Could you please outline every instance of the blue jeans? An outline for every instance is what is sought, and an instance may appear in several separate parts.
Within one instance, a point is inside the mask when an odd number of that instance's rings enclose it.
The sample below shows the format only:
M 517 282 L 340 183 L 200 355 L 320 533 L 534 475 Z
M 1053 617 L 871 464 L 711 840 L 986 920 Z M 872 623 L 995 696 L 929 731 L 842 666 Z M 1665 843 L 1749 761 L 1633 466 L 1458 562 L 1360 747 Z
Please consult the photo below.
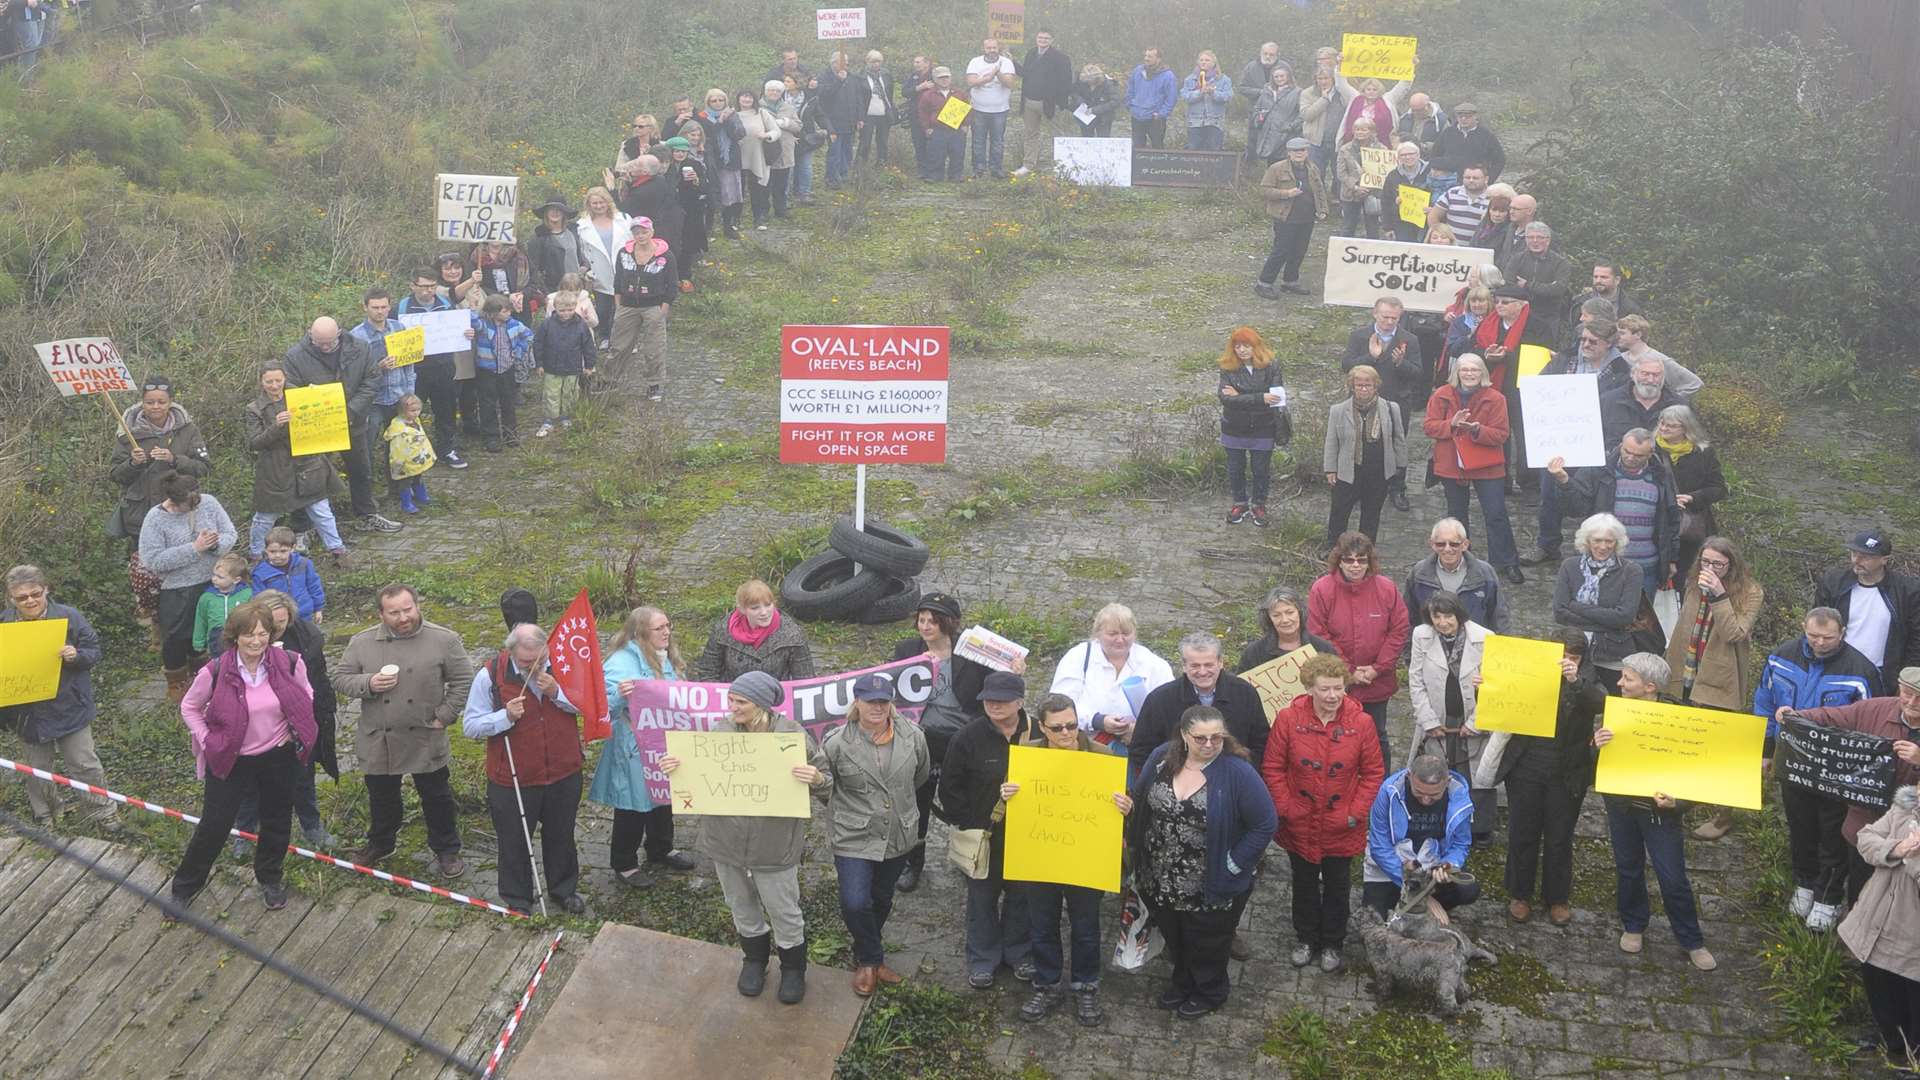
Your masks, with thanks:
M 1100 891 L 1086 887 L 1048 883 L 1027 883 L 1025 887 L 1031 926 L 1031 949 L 1035 970 L 1033 985 L 1037 988 L 1057 986 L 1061 982 L 1063 954 L 1060 932 L 1061 911 L 1064 903 L 1070 929 L 1072 975 L 1071 988 L 1075 990 L 1096 989 L 1099 981 L 1102 943 L 1100 921 L 1100 911 L 1103 895 Z
M 1470 515 L 1473 494 L 1477 492 L 1487 524 L 1488 560 L 1496 569 L 1518 565 L 1518 553 L 1505 504 L 1505 476 L 1492 478 L 1467 481 L 1443 478 L 1441 483 L 1445 491 L 1450 516 L 1458 518 L 1471 536 Z
M 1205 151 L 1218 151 L 1224 149 L 1224 128 L 1209 125 L 1188 128 L 1187 149 Z
M 1004 880 L 999 866 L 995 866 L 989 877 L 984 879 L 966 879 L 966 928 L 965 953 L 970 974 L 993 974 L 1002 963 L 1014 968 L 1029 958 L 1032 946 L 1026 883 L 1009 883 Z M 994 836 L 993 862 L 999 863 L 1001 857 L 998 848 L 1004 841 L 1003 836 Z
M 795 162 L 791 169 L 789 180 L 789 199 L 796 199 L 811 195 L 813 178 L 812 161 L 816 148 L 807 147 L 800 143 L 795 144 Z
M 855 145 L 855 135 L 849 134 L 830 136 L 826 169 L 826 182 L 829 187 L 836 187 L 844 183 L 850 175 Z
M 1265 506 L 1269 493 L 1272 450 L 1249 450 L 1225 448 L 1229 484 L 1234 504 L 1249 504 Z M 1249 462 L 1251 466 L 1251 501 L 1248 482 Z
M 972 172 L 977 178 L 990 172 L 997 177 L 1004 174 L 1003 162 L 1005 134 L 1010 111 L 991 113 L 975 110 L 971 115 L 973 127 L 972 138 Z
M 909 855 L 904 854 L 880 861 L 840 856 L 834 856 L 842 914 L 851 936 L 854 961 L 857 965 L 877 965 L 885 962 L 885 951 L 882 933 L 893 904 L 896 882 L 907 864 Z
M 327 551 L 331 552 L 345 550 L 345 545 L 338 529 L 337 521 L 328 499 L 321 499 L 303 508 Z M 267 534 L 278 519 L 278 515 L 267 512 L 257 512 L 252 517 L 249 533 L 249 556 L 257 561 L 264 552 Z
M 1623 799 L 1609 797 L 1606 801 L 1608 824 L 1617 875 L 1616 899 L 1624 931 L 1644 934 L 1651 916 L 1644 864 L 1651 859 L 1672 929 L 1682 948 L 1691 950 L 1705 945 L 1685 864 L 1683 823 L 1679 811 L 1659 811 L 1634 806 Z
M 1538 470 L 1539 476 L 1540 503 L 1538 517 L 1537 545 L 1541 551 L 1557 551 L 1563 542 L 1562 519 L 1560 505 L 1560 488 L 1548 471 L 1543 468 Z
M 16 15 L 16 21 L 12 21 L 15 28 L 15 42 L 17 49 L 21 54 L 19 58 L 24 69 L 31 69 L 37 64 L 37 52 L 44 45 L 47 22 L 45 18 L 33 20 L 18 20 Z

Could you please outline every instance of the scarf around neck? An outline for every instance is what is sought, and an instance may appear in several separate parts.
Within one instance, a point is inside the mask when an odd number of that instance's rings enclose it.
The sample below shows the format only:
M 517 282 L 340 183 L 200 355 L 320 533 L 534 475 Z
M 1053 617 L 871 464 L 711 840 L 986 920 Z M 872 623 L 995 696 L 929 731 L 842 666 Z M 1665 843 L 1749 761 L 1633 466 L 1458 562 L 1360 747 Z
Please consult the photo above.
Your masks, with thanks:
M 1711 636 L 1713 620 L 1711 604 L 1705 594 L 1699 591 L 1696 584 L 1697 612 L 1691 638 L 1684 657 L 1682 697 L 1683 701 L 1691 701 L 1691 695 L 1705 647 Z
M 136 440 L 140 439 L 164 437 L 190 421 L 185 408 L 174 402 L 169 407 L 165 420 L 158 427 L 150 421 L 140 406 L 132 406 L 125 411 L 123 419 Z
M 1620 556 L 1617 554 L 1604 561 L 1596 561 L 1589 555 L 1583 554 L 1580 558 L 1580 568 L 1583 575 L 1583 581 L 1576 594 L 1576 602 L 1593 606 L 1599 604 L 1598 593 L 1599 583 L 1604 575 L 1618 566 Z
M 1353 405 L 1356 427 L 1356 437 L 1353 462 L 1357 466 L 1361 464 L 1366 446 L 1380 441 L 1382 437 L 1380 399 L 1377 395 L 1370 405 L 1363 407 L 1355 399 Z
M 756 628 L 751 625 L 744 614 L 736 608 L 729 616 L 727 625 L 729 634 L 737 641 L 751 648 L 758 648 L 778 630 L 781 624 L 781 614 L 776 608 L 769 623 L 764 628 Z
M 1670 460 L 1677 464 L 1679 460 L 1696 449 L 1695 445 L 1689 438 L 1683 437 L 1678 440 L 1669 440 L 1663 436 L 1656 436 L 1656 443 L 1659 448 L 1667 452 Z

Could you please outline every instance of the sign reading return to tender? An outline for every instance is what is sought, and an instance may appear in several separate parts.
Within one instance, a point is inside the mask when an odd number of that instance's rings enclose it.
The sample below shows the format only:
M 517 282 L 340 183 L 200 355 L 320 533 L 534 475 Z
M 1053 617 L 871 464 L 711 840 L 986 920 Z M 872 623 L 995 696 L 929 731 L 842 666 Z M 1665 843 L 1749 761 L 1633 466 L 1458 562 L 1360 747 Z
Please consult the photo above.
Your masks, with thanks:
M 110 339 L 105 337 L 87 337 L 36 344 L 35 348 L 41 363 L 61 395 L 68 397 L 115 391 L 131 391 L 134 385 L 125 362 Z
M 1488 249 L 1423 244 L 1338 236 L 1330 238 L 1324 292 L 1326 304 L 1369 307 L 1382 296 L 1398 297 L 1409 311 L 1444 312 L 1464 285 L 1470 268 L 1493 262 L 1493 253 Z
M 783 327 L 780 390 L 781 462 L 802 464 L 939 463 L 945 461 L 950 333 L 948 327 L 790 325 Z
M 518 177 L 456 174 L 436 174 L 436 239 L 465 242 L 494 241 L 505 243 L 515 243 L 514 226 L 518 196 Z

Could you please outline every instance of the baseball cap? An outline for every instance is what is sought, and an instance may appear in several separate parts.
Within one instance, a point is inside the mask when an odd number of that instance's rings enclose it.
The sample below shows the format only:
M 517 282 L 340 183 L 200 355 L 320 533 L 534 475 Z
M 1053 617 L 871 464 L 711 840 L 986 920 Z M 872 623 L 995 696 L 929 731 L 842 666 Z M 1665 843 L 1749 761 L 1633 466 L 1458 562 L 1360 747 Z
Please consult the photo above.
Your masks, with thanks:
M 885 675 L 873 673 L 859 677 L 854 683 L 852 689 L 853 698 L 860 701 L 891 701 L 894 696 L 893 682 Z
M 1850 551 L 1876 556 L 1890 556 L 1893 552 L 1893 545 L 1879 530 L 1868 529 L 1856 533 L 1847 544 Z

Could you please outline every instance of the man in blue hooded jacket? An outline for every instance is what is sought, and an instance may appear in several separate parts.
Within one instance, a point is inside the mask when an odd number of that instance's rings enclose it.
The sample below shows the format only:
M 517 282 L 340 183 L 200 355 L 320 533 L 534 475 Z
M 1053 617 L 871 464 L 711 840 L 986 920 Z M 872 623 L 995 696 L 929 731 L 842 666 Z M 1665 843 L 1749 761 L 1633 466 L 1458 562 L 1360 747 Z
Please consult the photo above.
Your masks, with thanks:
M 1435 883 L 1425 908 L 1441 926 L 1448 922 L 1447 911 L 1475 901 L 1481 892 L 1478 883 L 1449 880 L 1467 861 L 1471 845 L 1473 809 L 1468 782 L 1448 770 L 1444 759 L 1428 753 L 1415 757 L 1408 767 L 1385 779 L 1369 814 L 1368 848 L 1364 866 L 1363 902 L 1384 917 L 1400 902 L 1407 871 L 1414 868 L 1431 869 Z

